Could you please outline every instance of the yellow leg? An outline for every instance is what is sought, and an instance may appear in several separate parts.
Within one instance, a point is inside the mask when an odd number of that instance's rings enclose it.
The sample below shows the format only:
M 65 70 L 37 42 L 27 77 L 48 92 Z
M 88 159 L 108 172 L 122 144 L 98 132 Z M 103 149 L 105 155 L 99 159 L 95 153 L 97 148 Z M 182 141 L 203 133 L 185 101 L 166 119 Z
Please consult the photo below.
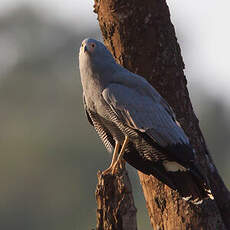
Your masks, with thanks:
M 101 174 L 106 174 L 110 172 L 112 172 L 113 166 L 117 160 L 119 151 L 120 143 L 117 141 L 116 141 L 114 150 L 111 164 L 110 164 L 109 168 L 102 172 L 104 173 Z
M 117 165 L 122 162 L 122 159 L 124 158 L 122 158 L 124 154 L 126 146 L 127 146 L 128 142 L 129 141 L 127 136 L 125 136 L 125 139 L 122 145 L 122 147 L 116 162 L 114 163 L 112 171 L 112 174 L 114 174 L 116 170 Z

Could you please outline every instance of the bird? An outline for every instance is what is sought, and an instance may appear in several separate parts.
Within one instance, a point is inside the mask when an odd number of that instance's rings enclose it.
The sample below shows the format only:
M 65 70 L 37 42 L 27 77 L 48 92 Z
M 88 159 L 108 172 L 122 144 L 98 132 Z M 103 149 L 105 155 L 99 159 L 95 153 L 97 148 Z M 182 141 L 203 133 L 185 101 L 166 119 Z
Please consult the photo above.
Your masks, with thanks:
M 143 77 L 131 72 L 116 62 L 114 57 L 102 42 L 91 38 L 87 38 L 82 41 L 79 53 L 79 65 L 80 75 L 83 91 L 83 105 L 89 122 L 94 128 L 108 151 L 112 153 L 112 160 L 110 165 L 102 174 L 116 174 L 119 167 L 125 161 L 138 170 L 145 174 L 153 176 L 180 194 L 184 200 L 194 202 L 196 205 L 202 203 L 204 199 L 214 199 L 208 185 L 207 180 L 196 164 L 196 152 L 192 147 L 188 138 L 180 124 L 176 119 L 174 111 L 156 89 Z

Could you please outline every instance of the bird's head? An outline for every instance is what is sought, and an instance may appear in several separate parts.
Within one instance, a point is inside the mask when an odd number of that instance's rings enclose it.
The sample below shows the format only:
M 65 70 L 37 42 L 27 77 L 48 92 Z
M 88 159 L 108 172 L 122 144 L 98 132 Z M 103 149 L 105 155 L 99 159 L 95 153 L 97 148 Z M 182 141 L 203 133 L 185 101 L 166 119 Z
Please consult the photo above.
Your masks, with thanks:
M 86 39 L 84 40 L 83 41 L 80 48 L 80 52 L 86 53 L 90 55 L 94 54 L 95 50 L 96 48 L 97 50 L 97 43 L 99 42 L 93 39 Z
M 114 59 L 110 52 L 109 51 L 102 42 L 96 40 L 91 38 L 88 38 L 84 40 L 83 41 L 80 48 L 79 56 L 80 60 L 82 58 L 87 58 L 93 61 L 93 62 L 97 62 L 100 60 L 107 62 L 105 61 L 114 61 Z
M 83 84 L 87 85 L 89 81 L 89 79 L 93 79 L 97 81 L 102 85 L 106 85 L 111 79 L 112 74 L 117 71 L 121 68 L 116 62 L 112 55 L 102 42 L 98 41 L 94 39 L 89 38 L 84 40 L 83 41 L 80 49 L 79 56 L 79 64 L 80 74 Z

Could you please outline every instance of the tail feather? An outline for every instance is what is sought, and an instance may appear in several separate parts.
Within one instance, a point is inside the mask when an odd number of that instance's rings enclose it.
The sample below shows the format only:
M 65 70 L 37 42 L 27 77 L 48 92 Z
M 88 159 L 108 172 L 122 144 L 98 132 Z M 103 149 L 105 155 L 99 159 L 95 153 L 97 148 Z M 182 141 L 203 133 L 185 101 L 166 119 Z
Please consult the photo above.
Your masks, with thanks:
M 208 198 L 213 199 L 212 194 L 208 187 L 206 180 L 199 170 L 192 166 L 193 169 L 189 169 L 185 171 L 178 171 L 174 172 L 166 171 L 164 166 L 158 163 L 151 160 L 147 159 L 137 151 L 135 147 L 130 143 L 128 148 L 127 148 L 123 157 L 128 163 L 138 170 L 148 175 L 152 175 L 173 189 L 178 191 L 183 198 L 183 199 L 193 203 L 194 204 L 200 204 L 203 200 Z
M 200 204 L 205 199 L 213 199 L 211 192 L 208 188 L 206 182 L 200 178 L 198 178 L 192 173 L 193 172 L 189 170 L 185 172 L 170 172 L 170 178 L 172 178 L 173 182 L 173 183 L 177 189 L 177 190 L 184 200 L 189 201 L 195 204 Z

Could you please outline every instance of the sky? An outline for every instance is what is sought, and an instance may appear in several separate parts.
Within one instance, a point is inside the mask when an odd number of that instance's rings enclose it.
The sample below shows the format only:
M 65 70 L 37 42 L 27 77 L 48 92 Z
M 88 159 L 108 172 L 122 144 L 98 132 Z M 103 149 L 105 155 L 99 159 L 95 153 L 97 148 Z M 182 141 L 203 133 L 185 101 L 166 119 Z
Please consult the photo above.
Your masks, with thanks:
M 226 0 L 218 1 L 217 0 L 187 1 L 180 0 L 174 1 L 168 1 L 171 12 L 172 20 L 177 30 L 184 33 L 178 37 L 182 50 L 182 55 L 184 59 L 186 68 L 185 72 L 188 79 L 191 78 L 194 82 L 202 84 L 210 93 L 217 97 L 228 97 L 230 100 L 230 67 L 229 62 L 230 42 L 230 29 L 229 25 L 230 19 L 229 11 L 230 7 L 230 2 Z
M 230 10 L 230 4 L 229 0 L 203 0 L 201 1 L 167 0 L 171 13 L 171 18 L 178 34 L 178 38 L 181 48 L 186 68 L 185 71 L 188 82 L 198 83 L 212 95 L 217 98 L 223 99 L 227 98 L 230 99 L 230 65 L 229 61 L 230 43 L 230 29 L 229 25 L 230 19 L 229 8 Z M 15 8 L 23 4 L 33 6 L 38 12 L 42 12 L 45 18 L 52 20 L 58 21 L 67 25 L 80 28 L 85 30 L 98 28 L 97 17 L 92 11 L 93 5 L 93 0 L 84 1 L 80 0 L 42 0 L 38 1 L 32 0 L 1 0 L 0 9 L 0 16 L 8 13 L 10 9 Z

